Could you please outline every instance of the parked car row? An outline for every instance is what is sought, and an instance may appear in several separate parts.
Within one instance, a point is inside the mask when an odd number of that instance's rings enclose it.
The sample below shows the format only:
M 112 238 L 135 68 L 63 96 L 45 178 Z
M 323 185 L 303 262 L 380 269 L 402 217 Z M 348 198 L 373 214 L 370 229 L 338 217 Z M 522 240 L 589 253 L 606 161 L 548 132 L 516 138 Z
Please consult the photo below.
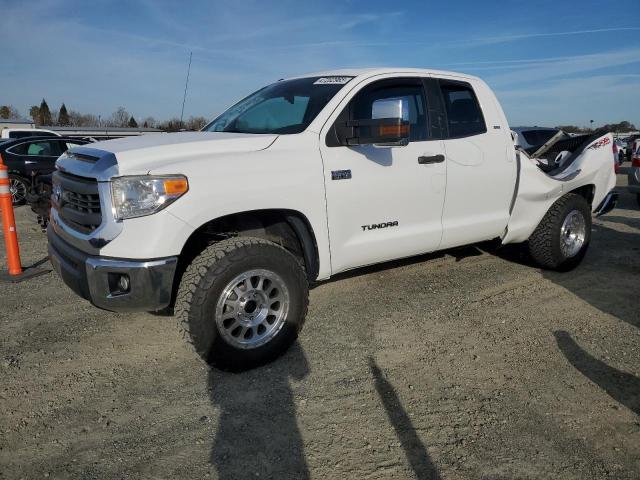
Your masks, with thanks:
M 55 136 L 39 136 L 37 137 L 27 137 L 15 139 L 6 139 L 0 140 L 0 153 L 3 163 L 7 166 L 10 180 L 10 190 L 14 206 L 23 204 L 32 185 L 34 176 L 51 174 L 55 169 L 55 163 L 58 157 L 73 147 L 86 144 L 91 142 L 74 138 Z
M 636 195 L 638 205 L 640 206 L 640 139 L 636 139 L 631 147 L 632 149 L 632 163 L 628 173 L 628 189 L 631 193 Z
M 16 139 L 33 137 L 40 136 L 53 136 L 58 137 L 63 136 L 58 133 L 51 130 L 46 129 L 26 128 L 6 128 L 1 130 L 0 134 L 0 138 L 5 139 Z

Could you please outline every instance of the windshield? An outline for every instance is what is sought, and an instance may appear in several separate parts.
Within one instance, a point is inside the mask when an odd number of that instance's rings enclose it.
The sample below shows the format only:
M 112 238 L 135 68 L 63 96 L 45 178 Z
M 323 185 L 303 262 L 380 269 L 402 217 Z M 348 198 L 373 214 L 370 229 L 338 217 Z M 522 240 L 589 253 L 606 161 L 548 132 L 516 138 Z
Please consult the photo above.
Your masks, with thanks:
M 242 100 L 218 117 L 205 127 L 202 131 L 269 134 L 292 134 L 299 133 L 305 130 L 318 114 L 340 89 L 354 77 L 312 77 L 281 81 L 265 87 Z

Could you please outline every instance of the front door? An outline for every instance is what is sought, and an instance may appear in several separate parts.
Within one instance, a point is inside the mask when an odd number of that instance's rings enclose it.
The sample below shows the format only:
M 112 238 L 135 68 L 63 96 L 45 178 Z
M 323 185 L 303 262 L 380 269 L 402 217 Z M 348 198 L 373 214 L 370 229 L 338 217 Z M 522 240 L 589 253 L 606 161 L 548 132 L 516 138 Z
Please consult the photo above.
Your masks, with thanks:
M 340 107 L 338 117 L 328 123 L 321 135 L 321 150 L 324 166 L 332 273 L 370 264 L 432 251 L 439 247 L 442 234 L 441 218 L 445 194 L 446 174 L 443 141 L 430 139 L 427 101 L 421 78 L 396 78 L 372 82 L 363 87 Z M 340 121 L 385 118 L 385 112 L 376 112 L 376 102 L 388 98 L 403 104 L 404 120 L 410 123 L 409 143 L 404 146 L 328 146 L 326 138 L 334 123 Z

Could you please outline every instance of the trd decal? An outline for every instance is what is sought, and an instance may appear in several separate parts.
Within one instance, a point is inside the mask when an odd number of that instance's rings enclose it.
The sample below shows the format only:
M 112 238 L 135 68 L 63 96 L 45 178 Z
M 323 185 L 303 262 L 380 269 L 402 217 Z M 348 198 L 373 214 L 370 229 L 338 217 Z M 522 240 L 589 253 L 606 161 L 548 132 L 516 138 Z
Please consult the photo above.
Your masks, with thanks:
M 605 137 L 596 142 L 587 148 L 590 150 L 594 150 L 607 145 L 611 142 L 610 141 L 609 137 Z
M 398 221 L 394 221 L 390 222 L 386 222 L 377 224 L 366 225 L 362 225 L 361 227 L 363 231 L 379 229 L 391 227 L 397 227 L 398 225 Z

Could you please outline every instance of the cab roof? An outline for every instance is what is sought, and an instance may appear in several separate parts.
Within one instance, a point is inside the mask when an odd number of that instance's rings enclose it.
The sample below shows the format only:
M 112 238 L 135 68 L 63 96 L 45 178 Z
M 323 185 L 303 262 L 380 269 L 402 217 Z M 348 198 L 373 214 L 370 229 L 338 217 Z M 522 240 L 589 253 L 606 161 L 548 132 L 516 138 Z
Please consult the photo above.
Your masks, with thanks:
M 318 77 L 341 76 L 364 77 L 368 77 L 385 74 L 429 74 L 447 76 L 453 76 L 476 81 L 478 77 L 458 72 L 438 70 L 434 69 L 424 69 L 401 67 L 371 67 L 369 68 L 351 68 L 331 70 L 317 72 L 313 72 L 288 78 L 291 79 L 295 78 Z

